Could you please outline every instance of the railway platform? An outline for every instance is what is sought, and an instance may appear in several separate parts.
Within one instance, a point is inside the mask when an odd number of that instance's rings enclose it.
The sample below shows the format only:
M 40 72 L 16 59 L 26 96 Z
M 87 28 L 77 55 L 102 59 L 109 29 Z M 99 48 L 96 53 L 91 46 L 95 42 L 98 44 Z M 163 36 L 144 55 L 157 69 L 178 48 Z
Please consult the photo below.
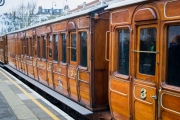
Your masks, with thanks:
M 19 80 L 1 68 L 0 69 L 0 119 L 3 120 L 74 120 L 70 116 L 65 113 L 58 108 L 53 105 L 37 93 L 23 83 Z

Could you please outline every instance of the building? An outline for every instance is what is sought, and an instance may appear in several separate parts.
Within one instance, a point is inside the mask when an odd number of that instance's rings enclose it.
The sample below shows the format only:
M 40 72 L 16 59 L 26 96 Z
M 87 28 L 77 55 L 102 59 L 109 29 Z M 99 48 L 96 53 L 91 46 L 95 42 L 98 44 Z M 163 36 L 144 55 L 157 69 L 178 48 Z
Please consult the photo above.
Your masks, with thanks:
M 47 14 L 52 15 L 61 15 L 62 11 L 62 9 L 52 9 L 54 8 L 48 9 L 43 9 L 42 6 L 39 6 L 38 11 L 37 15 L 38 13 L 38 15 L 42 14 L 46 14 L 47 16 Z
M 77 8 L 70 10 L 70 13 L 73 13 L 81 11 L 94 7 L 105 4 L 108 4 L 112 2 L 119 1 L 117 0 L 95 0 L 93 1 L 88 3 L 84 2 L 83 3 L 82 5 L 78 5 Z

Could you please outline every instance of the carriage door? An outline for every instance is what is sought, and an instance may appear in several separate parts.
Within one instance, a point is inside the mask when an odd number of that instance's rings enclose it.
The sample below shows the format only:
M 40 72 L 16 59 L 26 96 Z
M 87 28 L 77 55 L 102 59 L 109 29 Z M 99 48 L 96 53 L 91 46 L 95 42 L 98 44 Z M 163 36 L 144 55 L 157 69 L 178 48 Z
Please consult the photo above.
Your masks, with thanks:
M 157 98 L 156 89 L 158 73 L 158 59 L 159 53 L 156 51 L 159 51 L 158 42 L 159 38 L 158 34 L 157 25 L 145 25 L 143 26 L 138 26 L 137 29 L 137 33 L 136 40 L 137 44 L 135 46 L 135 50 L 133 50 L 136 60 L 134 64 L 135 70 L 135 75 L 133 85 L 133 89 L 134 103 L 133 101 L 134 107 L 134 119 L 137 120 L 155 120 L 156 118 L 156 106 L 155 108 Z
M 130 35 L 129 28 L 123 27 L 119 27 L 121 28 L 117 28 L 112 34 L 112 41 L 111 39 L 112 45 L 109 47 L 111 47 L 112 53 L 110 61 L 111 72 L 109 82 L 109 100 L 111 112 L 112 116 L 116 119 L 121 119 L 126 120 L 130 119 L 130 85 L 129 66 L 129 51 Z
M 72 32 L 68 35 L 70 35 L 69 38 L 70 39 L 69 42 L 70 42 L 69 45 L 71 45 L 67 48 L 69 48 L 70 57 L 69 55 L 70 61 L 70 65 L 68 69 L 69 86 L 70 88 L 70 97 L 71 97 L 76 100 L 78 100 L 78 83 L 76 78 L 77 72 L 77 56 L 76 51 L 77 43 L 77 39 L 76 32 Z
M 52 68 L 53 54 L 53 35 L 52 34 L 48 34 L 47 41 L 47 56 L 48 54 L 47 59 L 47 74 L 48 72 L 47 77 L 49 78 L 47 78 L 49 83 L 49 87 L 54 88 L 54 85 L 52 72 Z

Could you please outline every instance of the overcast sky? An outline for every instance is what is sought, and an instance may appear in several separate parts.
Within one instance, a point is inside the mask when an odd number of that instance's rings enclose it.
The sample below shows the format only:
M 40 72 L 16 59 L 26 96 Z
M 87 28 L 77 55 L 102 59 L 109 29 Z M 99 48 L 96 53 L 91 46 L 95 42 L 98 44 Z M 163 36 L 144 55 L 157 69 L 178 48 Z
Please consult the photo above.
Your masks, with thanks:
M 66 0 L 35 0 L 39 3 L 37 3 L 37 9 L 38 7 L 38 6 L 42 6 L 44 8 L 52 8 L 52 2 L 53 4 L 53 8 L 63 8 L 63 4 L 64 5 Z M 23 2 L 24 3 L 26 3 L 28 1 L 33 1 L 31 0 L 5 0 L 5 4 L 2 6 L 0 6 L 0 15 L 6 12 L 9 12 L 12 8 L 16 8 L 17 6 Z M 67 0 L 67 3 L 70 7 L 70 9 L 76 8 L 78 4 L 79 5 L 82 5 L 83 1 L 84 2 L 88 3 L 95 0 Z M 56 7 L 55 5 L 56 2 Z

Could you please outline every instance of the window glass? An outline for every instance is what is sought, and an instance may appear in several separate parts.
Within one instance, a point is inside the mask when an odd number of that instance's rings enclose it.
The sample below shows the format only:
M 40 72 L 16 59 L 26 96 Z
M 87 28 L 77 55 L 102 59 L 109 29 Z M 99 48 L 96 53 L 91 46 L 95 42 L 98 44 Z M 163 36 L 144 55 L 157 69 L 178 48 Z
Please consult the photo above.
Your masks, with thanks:
M 80 35 L 80 65 L 84 67 L 87 67 L 87 33 L 85 32 L 81 32 Z
M 52 36 L 49 36 L 49 57 L 52 57 Z
M 37 41 L 35 37 L 33 38 L 34 40 L 34 54 L 36 57 L 37 53 Z
M 57 61 L 58 61 L 58 35 L 54 35 L 54 60 Z
M 29 41 L 29 56 L 32 56 L 32 38 L 30 38 Z
M 42 58 L 46 59 L 46 36 L 44 36 L 43 39 L 43 53 L 41 54 L 43 54 Z
M 62 34 L 62 62 L 65 63 L 66 63 L 66 34 Z
M 178 86 L 180 87 L 180 80 L 179 82 L 180 78 L 180 26 L 169 26 L 168 29 L 168 40 L 167 59 L 167 83 L 171 85 Z
M 71 34 L 71 48 L 72 46 L 71 51 L 71 61 L 77 62 L 76 61 L 76 34 Z
M 141 29 L 140 30 L 140 55 L 139 68 L 139 72 L 143 74 L 154 75 L 155 75 L 155 69 L 156 57 L 156 53 L 152 53 L 156 51 L 156 28 L 143 28 Z
M 130 74 L 129 73 L 129 37 L 130 39 L 129 34 L 129 30 L 127 29 L 121 29 L 123 30 L 118 30 L 118 73 L 126 75 Z
M 21 40 L 23 41 L 23 54 L 26 54 L 26 39 Z
M 38 56 L 40 59 L 40 52 L 41 54 L 40 47 L 40 37 L 38 37 L 38 42 L 37 46 L 38 44 L 37 48 L 38 52 Z

